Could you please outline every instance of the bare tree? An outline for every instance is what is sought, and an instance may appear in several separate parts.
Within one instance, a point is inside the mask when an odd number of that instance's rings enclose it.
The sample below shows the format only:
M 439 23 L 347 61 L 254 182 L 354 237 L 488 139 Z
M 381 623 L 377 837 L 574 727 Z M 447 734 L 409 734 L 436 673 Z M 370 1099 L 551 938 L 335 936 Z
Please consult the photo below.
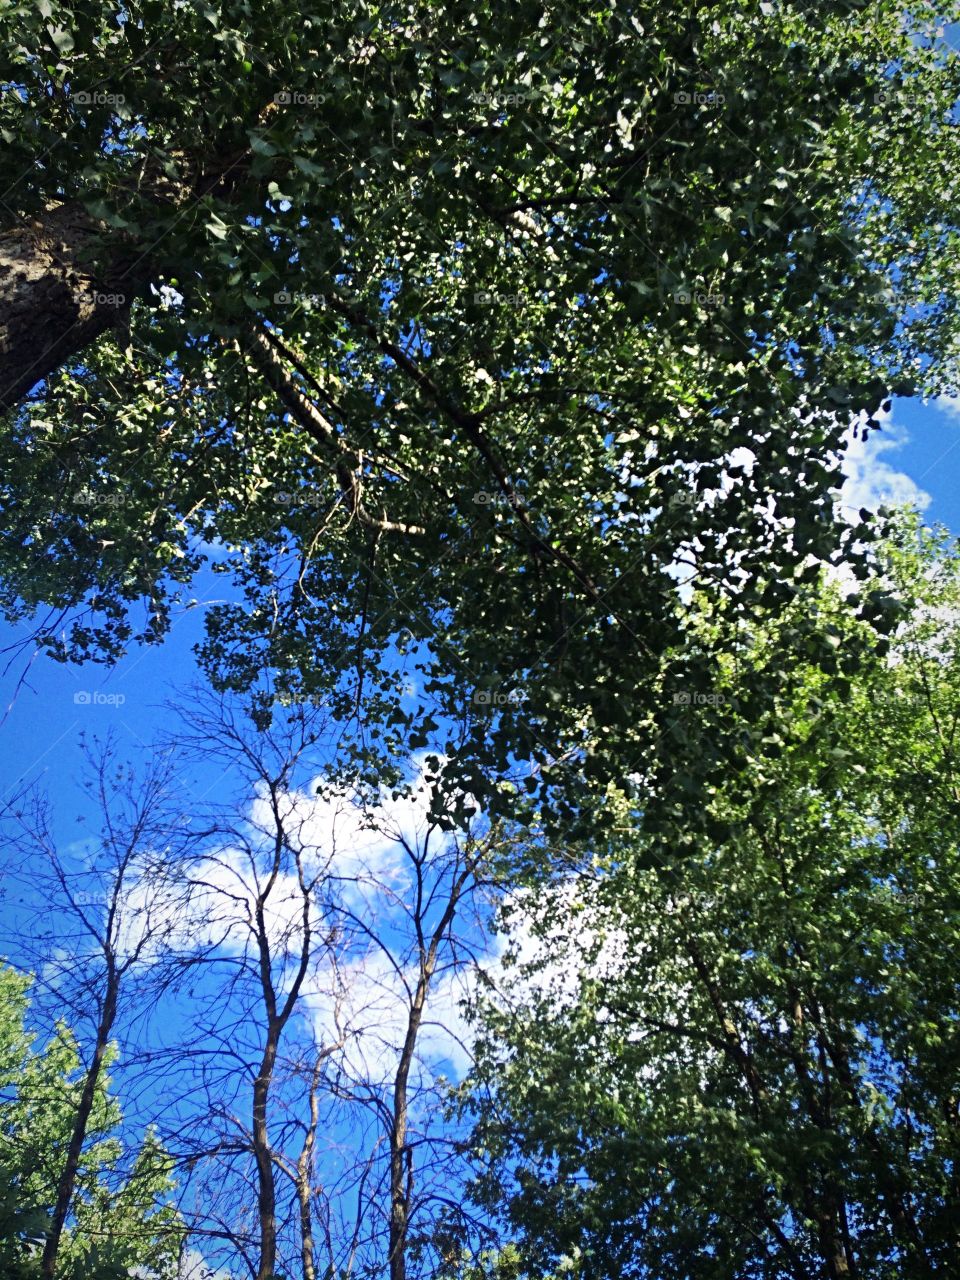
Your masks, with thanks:
M 188 708 L 181 732 L 141 775 L 118 764 L 111 745 L 92 754 L 92 796 L 104 818 L 83 864 L 73 865 L 58 852 L 46 801 L 33 791 L 8 812 L 9 847 L 26 865 L 43 856 L 49 888 L 25 892 L 24 907 L 36 924 L 29 966 L 42 973 L 47 995 L 88 1027 L 85 1077 L 43 1260 L 43 1280 L 54 1280 L 94 1096 L 113 1040 L 120 1045 L 115 1069 L 129 1124 L 153 1123 L 180 1171 L 177 1209 L 189 1227 L 191 1246 L 213 1266 L 263 1280 L 282 1274 L 309 1280 L 413 1277 L 429 1270 L 439 1221 L 465 1221 L 456 1185 L 464 1170 L 444 1113 L 445 1075 L 467 1064 L 459 1033 L 458 986 L 484 942 L 485 880 L 494 848 L 507 837 L 478 821 L 473 829 L 452 830 L 425 777 L 412 766 L 409 782 L 390 791 L 350 784 L 332 770 L 337 744 L 327 737 L 323 709 L 312 706 L 280 708 L 270 728 L 257 728 L 232 699 L 206 694 Z M 182 780 L 187 762 L 213 779 L 214 798 L 187 798 Z M 40 923 L 51 893 L 64 908 Z
M 180 1204 L 215 1259 L 239 1261 L 252 1280 L 299 1272 L 303 1279 L 382 1275 L 407 1280 L 413 1247 L 422 1252 L 431 1235 L 431 1217 L 458 1207 L 451 1190 L 458 1149 L 443 1122 L 443 1060 L 465 1063 L 465 1047 L 457 1040 L 457 982 L 483 938 L 485 868 L 500 831 L 449 831 L 424 779 L 414 771 L 407 787 L 373 794 L 335 779 L 328 768 L 335 752 L 321 707 L 301 706 L 279 711 L 269 729 L 257 729 L 230 699 L 202 695 L 189 711 L 180 748 L 217 767 L 232 796 L 194 809 L 194 821 L 206 834 L 203 849 L 191 844 L 179 869 L 177 898 L 185 904 L 169 943 L 180 969 L 168 992 L 180 1019 L 157 1006 L 154 1031 L 141 1046 L 142 1065 L 168 1092 L 160 1130 L 187 1170 L 191 1204 Z
M 50 803 L 35 786 L 28 788 L 3 810 L 2 840 L 8 875 L 19 888 L 20 934 L 11 950 L 33 974 L 36 1003 L 48 1012 L 51 1029 L 60 1028 L 65 1013 L 84 1060 L 77 1105 L 57 1181 L 55 1201 L 43 1245 L 40 1273 L 44 1280 L 54 1280 L 64 1232 L 74 1201 L 82 1155 L 89 1139 L 94 1106 L 114 1040 L 126 1014 L 134 1015 L 147 997 L 143 978 L 156 979 L 154 964 L 163 949 L 170 927 L 168 868 L 183 838 L 173 799 L 171 758 L 157 756 L 140 775 L 120 761 L 112 740 L 86 747 L 86 784 L 102 820 L 83 861 L 60 851 Z

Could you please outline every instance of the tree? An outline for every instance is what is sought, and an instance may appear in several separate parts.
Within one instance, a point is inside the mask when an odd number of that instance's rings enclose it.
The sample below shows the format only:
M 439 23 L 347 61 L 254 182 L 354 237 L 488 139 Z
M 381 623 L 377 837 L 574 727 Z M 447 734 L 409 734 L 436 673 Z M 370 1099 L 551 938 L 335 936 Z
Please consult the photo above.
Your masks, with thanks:
M 468 728 L 461 751 L 445 752 L 449 794 L 471 793 L 504 815 L 518 803 L 504 783 L 519 758 L 549 822 L 585 819 L 613 780 L 653 771 L 641 805 L 739 766 L 739 740 L 671 735 L 652 695 L 666 675 L 711 682 L 711 657 L 690 647 L 670 568 L 679 564 L 747 617 L 758 604 L 758 567 L 767 561 L 766 604 L 788 602 L 807 556 L 834 557 L 839 536 L 830 498 L 837 448 L 853 415 L 874 412 L 887 393 L 953 389 L 957 268 L 954 188 L 958 60 L 939 30 L 955 7 L 880 3 L 672 6 L 648 4 L 433 4 L 292 11 L 277 3 L 63 4 L 12 4 L 1 18 L 6 227 L 0 230 L 0 377 L 7 406 L 0 564 L 7 611 L 52 610 L 36 627 L 59 657 L 113 656 L 134 639 L 159 639 L 213 544 L 236 582 L 234 598 L 210 610 L 204 664 L 221 688 L 248 690 L 267 664 L 298 694 L 336 695 L 341 716 L 364 714 L 385 760 L 396 737 L 417 741 L 451 720 Z M 380 661 L 405 636 L 422 675 L 417 707 L 398 708 L 396 663 Z
M 159 976 L 157 957 L 172 926 L 164 867 L 184 835 L 171 787 L 171 761 L 158 756 L 141 779 L 119 761 L 110 742 L 87 748 L 87 787 L 98 803 L 103 821 L 87 866 L 78 868 L 58 848 L 48 801 L 33 788 L 7 804 L 3 849 L 12 883 L 20 887 L 16 928 L 25 932 L 30 957 L 40 991 L 59 1017 L 68 1009 L 80 1038 L 70 1042 L 84 1056 L 77 1102 L 70 1115 L 70 1133 L 57 1179 L 55 1200 L 46 1230 L 39 1272 L 42 1280 L 54 1280 L 67 1222 L 77 1211 L 78 1178 L 116 1036 L 129 1012 L 122 1006 L 142 1003 L 129 989 L 148 972 L 155 983 Z M 141 1156 L 145 1159 L 152 1151 L 164 1163 L 164 1152 L 150 1141 Z M 131 1173 L 132 1185 L 146 1176 L 142 1168 Z
M 446 1059 L 468 1056 L 457 1040 L 457 984 L 483 942 L 483 892 L 489 865 L 516 837 L 479 819 L 465 831 L 431 817 L 431 791 L 418 770 L 394 787 L 346 791 L 323 773 L 333 736 L 325 709 L 309 703 L 276 707 L 269 727 L 258 731 L 236 701 L 205 692 L 181 712 L 180 758 L 205 762 L 218 780 L 217 799 L 192 805 L 191 835 L 172 850 L 163 838 L 166 896 L 153 895 L 165 977 L 157 999 L 138 1010 L 136 1042 L 126 1042 L 123 1076 L 183 1174 L 178 1204 L 193 1241 L 212 1265 L 259 1280 L 280 1276 L 407 1280 L 433 1273 L 433 1224 L 442 1217 L 470 1240 L 481 1225 L 460 1198 L 465 1171 L 456 1128 L 443 1117 Z M 129 900 L 140 902 L 144 884 L 127 885 Z
M 0 1186 L 0 1264 L 8 1280 L 34 1280 L 42 1274 L 42 1248 L 50 1223 L 82 1093 L 83 1077 L 76 1078 L 81 1064 L 75 1040 L 66 1024 L 60 1023 L 56 1037 L 41 1051 L 35 1047 L 35 1036 L 26 1029 L 28 981 L 6 966 L 0 968 Z M 105 1075 L 100 1075 L 87 1122 L 88 1141 L 76 1168 L 69 1224 L 61 1231 L 58 1274 L 64 1280 L 123 1280 L 134 1269 L 147 1280 L 174 1280 L 182 1229 L 167 1200 L 172 1187 L 170 1163 L 149 1132 L 129 1168 L 122 1169 L 123 1147 L 114 1135 L 120 1116 Z
M 885 550 L 876 573 L 908 607 L 887 661 L 876 656 L 845 684 L 806 665 L 796 698 L 780 707 L 750 765 L 750 803 L 736 786 L 716 792 L 714 806 L 740 806 L 737 839 L 699 845 L 683 859 L 672 849 L 655 850 L 658 866 L 643 870 L 646 851 L 626 835 L 615 858 L 588 860 L 545 893 L 514 898 L 519 963 L 508 989 L 485 1005 L 486 1042 L 473 1092 L 482 1202 L 507 1216 L 530 1276 L 564 1258 L 567 1273 L 581 1276 L 790 1280 L 948 1275 L 957 1250 L 960 1052 L 957 978 L 946 958 L 956 953 L 960 906 L 960 797 L 955 738 L 960 715 L 960 552 L 913 522 Z M 835 583 L 809 589 L 806 606 L 838 647 L 850 643 L 858 624 Z M 744 669 L 769 658 L 769 631 L 729 663 L 729 680 L 710 692 L 728 702 Z M 674 714 L 696 716 L 696 702 L 686 702 Z
M 423 760 L 393 784 L 347 790 L 324 771 L 337 746 L 326 710 L 312 703 L 278 703 L 268 727 L 258 729 L 237 700 L 202 691 L 178 704 L 182 722 L 171 739 L 154 745 L 143 769 L 121 761 L 112 742 L 89 746 L 87 788 L 98 823 L 79 818 L 69 837 L 49 799 L 29 785 L 6 806 L 4 836 L 7 947 L 18 965 L 37 973 L 34 1019 L 65 1045 L 61 1070 L 78 1076 L 56 1111 L 64 1144 L 44 1153 L 51 1197 L 37 1228 L 36 1280 L 80 1280 L 77 1241 L 90 1237 L 105 1259 L 94 1280 L 112 1280 L 111 1223 L 121 1209 L 146 1216 L 154 1189 L 177 1173 L 167 1239 L 152 1218 L 137 1263 L 177 1253 L 230 1276 L 413 1280 L 429 1274 L 438 1254 L 437 1223 L 467 1243 L 483 1236 L 483 1222 L 462 1202 L 465 1170 L 456 1127 L 445 1113 L 446 1075 L 469 1059 L 457 1006 L 461 982 L 483 943 L 492 864 L 520 837 L 479 817 L 465 830 L 435 816 Z M 124 1140 L 145 1130 L 149 1135 L 135 1163 L 125 1159 L 111 1200 L 88 1177 L 113 1126 Z M 109 1069 L 125 1106 L 104 1113 Z M 208 782 L 193 800 L 187 782 L 195 766 Z

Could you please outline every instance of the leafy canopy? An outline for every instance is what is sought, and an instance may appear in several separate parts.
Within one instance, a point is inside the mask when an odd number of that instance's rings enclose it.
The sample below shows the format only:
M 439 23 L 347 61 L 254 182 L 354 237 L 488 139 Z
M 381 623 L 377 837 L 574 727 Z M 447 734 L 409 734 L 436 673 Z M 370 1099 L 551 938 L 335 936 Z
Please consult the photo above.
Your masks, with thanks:
M 325 3 L 307 8 L 237 0 L 70 4 L 30 0 L 0 14 L 0 104 L 7 227 L 70 213 L 86 230 L 80 266 L 115 308 L 120 328 L 55 370 L 8 419 L 2 437 L 0 569 L 7 612 L 53 609 L 38 625 L 57 656 L 115 658 L 131 641 L 160 639 L 205 562 L 232 580 L 227 600 L 208 609 L 203 663 L 218 685 L 246 691 L 269 668 L 285 698 L 325 697 L 339 716 L 367 721 L 366 764 L 376 771 L 400 749 L 429 745 L 457 787 L 515 813 L 520 802 L 506 782 L 518 761 L 547 820 L 576 816 L 561 787 L 576 773 L 579 815 L 603 801 L 610 779 L 657 777 L 660 787 L 636 786 L 646 809 L 671 776 L 682 791 L 737 764 L 739 746 L 722 729 L 689 741 L 669 728 L 670 689 L 711 686 L 713 658 L 692 646 L 674 580 L 680 571 L 729 606 L 731 629 L 761 606 L 788 604 L 809 557 L 836 558 L 842 540 L 829 491 L 839 478 L 834 452 L 852 415 L 873 413 L 886 394 L 953 388 L 958 264 L 955 218 L 957 59 L 942 31 L 956 6 L 857 3 L 675 6 L 649 3 Z M 401 706 L 398 691 L 417 667 L 418 698 Z
M 807 663 L 796 697 L 767 723 L 766 749 L 751 761 L 753 796 L 747 812 L 735 784 L 716 793 L 713 806 L 741 808 L 738 836 L 681 859 L 661 845 L 656 869 L 644 870 L 633 841 L 550 891 L 515 899 L 536 939 L 504 994 L 488 1000 L 483 1024 L 487 1039 L 473 1083 L 480 1201 L 509 1220 L 528 1275 L 560 1263 L 577 1276 L 778 1280 L 849 1275 L 871 1280 L 947 1274 L 957 1250 L 960 1063 L 956 966 L 960 923 L 960 795 L 956 751 L 960 703 L 960 550 L 909 524 L 884 556 L 884 574 L 909 607 L 888 659 L 874 658 L 845 689 Z M 845 645 L 860 625 L 830 585 L 809 591 L 804 605 Z M 760 636 L 747 662 L 764 663 L 769 642 Z

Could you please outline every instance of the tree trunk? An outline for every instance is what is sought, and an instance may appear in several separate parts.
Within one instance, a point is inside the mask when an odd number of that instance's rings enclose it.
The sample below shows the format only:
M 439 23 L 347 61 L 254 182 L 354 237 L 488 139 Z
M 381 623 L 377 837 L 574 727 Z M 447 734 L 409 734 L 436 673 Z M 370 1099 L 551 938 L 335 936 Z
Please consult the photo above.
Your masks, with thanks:
M 418 908 L 416 925 L 420 942 L 420 959 L 418 981 L 409 1010 L 406 1033 L 394 1082 L 393 1114 L 390 1135 L 390 1210 L 388 1241 L 389 1280 L 407 1280 L 406 1268 L 410 1211 L 413 1198 L 413 1151 L 407 1144 L 409 1077 L 431 982 L 434 975 L 441 943 L 456 914 L 463 893 L 475 870 L 476 860 L 468 859 L 453 881 L 443 913 L 430 939 L 429 946 L 424 946 L 421 915 Z M 418 901 L 424 901 L 420 892 Z
M 310 1182 L 312 1167 L 312 1158 L 319 1117 L 318 1094 L 321 1066 L 326 1055 L 321 1055 L 316 1062 L 312 1076 L 309 1101 L 310 1111 L 310 1120 L 297 1165 L 296 1190 L 300 1216 L 301 1234 L 301 1257 L 304 1280 L 316 1280 L 316 1270 L 314 1262 L 314 1247 L 312 1223 L 311 1189 Z
M 145 257 L 128 246 L 109 263 L 94 264 L 90 256 L 97 230 L 95 222 L 82 210 L 65 204 L 0 235 L 0 412 L 16 406 L 35 384 L 84 350 L 95 338 L 125 318 L 134 297 L 145 288 L 149 270 Z
M 301 954 L 298 969 L 282 1007 L 278 1012 L 271 970 L 270 939 L 266 921 L 265 902 L 280 872 L 285 839 L 277 796 L 277 782 L 271 782 L 271 799 L 277 830 L 271 874 L 256 903 L 256 923 L 260 981 L 266 1019 L 264 1051 L 253 1088 L 252 1127 L 253 1149 L 257 1171 L 260 1254 L 256 1280 L 272 1280 L 276 1273 L 277 1244 L 276 1199 L 273 1153 L 270 1144 L 268 1125 L 269 1099 L 281 1036 L 295 1006 L 306 975 L 311 954 L 310 890 L 305 880 L 301 860 L 297 858 L 298 880 L 303 899 Z
M 260 1255 L 257 1280 L 271 1280 L 275 1273 L 276 1259 L 276 1196 L 272 1155 L 270 1147 L 267 1121 L 269 1092 L 276 1059 L 278 1033 L 275 1025 L 272 1021 L 268 1031 L 266 1047 L 254 1085 L 253 1098 L 253 1146 L 258 1178 L 258 1217 L 260 1240 Z
M 412 1155 L 406 1145 L 408 1114 L 407 1084 L 425 999 L 426 984 L 421 981 L 410 1015 L 407 1034 L 395 1082 L 392 1132 L 390 1136 L 390 1207 L 388 1258 L 390 1280 L 406 1280 L 406 1256 L 412 1174 L 410 1163 Z
M 111 973 L 98 1026 L 93 1058 L 83 1083 L 80 1100 L 73 1124 L 64 1167 L 58 1182 L 56 1201 L 42 1255 L 40 1273 L 43 1280 L 53 1280 L 62 1235 L 73 1197 L 80 1159 L 99 1080 L 117 1009 L 118 984 L 116 975 Z

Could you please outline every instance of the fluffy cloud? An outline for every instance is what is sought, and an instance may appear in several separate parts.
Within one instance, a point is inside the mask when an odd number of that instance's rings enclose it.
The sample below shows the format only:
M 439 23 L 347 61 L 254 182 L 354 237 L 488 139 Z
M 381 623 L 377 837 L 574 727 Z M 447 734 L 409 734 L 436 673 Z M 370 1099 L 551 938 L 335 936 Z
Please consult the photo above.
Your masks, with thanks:
M 311 979 L 305 998 L 319 1044 L 343 1043 L 339 1061 L 353 1079 L 386 1085 L 395 1076 L 408 1025 L 409 1013 L 418 975 L 415 964 L 399 963 L 384 950 L 372 950 L 336 966 L 328 965 Z M 475 982 L 470 970 L 452 970 L 437 975 L 430 985 L 418 1038 L 414 1077 L 440 1067 L 461 1078 L 472 1061 L 469 1049 L 470 1034 L 460 1003 L 471 991 Z
M 323 778 L 315 778 L 308 788 L 286 792 L 279 813 L 284 827 L 304 853 L 305 864 L 313 874 L 322 871 L 326 879 L 335 882 L 351 905 L 358 905 L 370 897 L 401 894 L 407 879 L 404 842 L 414 848 L 426 832 L 430 792 L 422 780 L 411 793 L 396 800 L 385 791 L 373 809 L 359 805 L 353 796 L 325 787 Z M 250 812 L 250 826 L 268 842 L 272 840 L 277 825 L 267 797 L 263 792 L 254 799 Z
M 315 953 L 300 1000 L 319 1044 L 340 1044 L 340 1064 L 353 1078 L 387 1083 L 395 1073 L 418 976 L 412 914 L 417 906 L 426 913 L 423 926 L 429 932 L 449 884 L 451 839 L 430 826 L 430 790 L 421 777 L 409 793 L 397 799 L 385 791 L 375 806 L 361 806 L 353 795 L 329 788 L 319 776 L 305 787 L 282 792 L 275 811 L 266 789 L 254 795 L 229 844 L 214 844 L 201 856 L 167 869 L 160 855 L 140 874 L 124 900 L 121 923 L 122 950 L 129 953 L 140 944 L 143 962 L 155 962 L 164 951 L 189 956 L 205 949 L 256 958 L 255 903 L 266 889 L 264 909 L 276 984 L 283 989 L 292 978 L 302 941 L 303 896 L 292 851 L 297 850 L 306 880 L 313 883 L 311 909 Z M 459 1005 L 467 989 L 459 962 L 454 966 L 448 939 L 431 985 L 418 1040 L 420 1068 L 432 1066 L 462 1075 L 471 1060 L 463 1045 L 468 1034 Z M 280 871 L 273 875 L 273 857 L 278 830 L 284 837 Z M 411 852 L 421 857 L 420 878 L 414 876 Z M 483 945 L 475 930 L 467 941 Z M 430 858 L 422 857 L 429 832 Z
M 859 424 L 851 427 L 847 435 L 847 447 L 841 462 L 845 478 L 839 494 L 841 514 L 852 523 L 858 522 L 861 507 L 874 512 L 879 506 L 910 504 L 923 511 L 929 504 L 932 498 L 904 472 L 898 470 L 885 461 L 883 455 L 893 453 L 904 446 L 908 439 L 904 428 L 895 422 L 891 413 L 879 413 L 875 416 L 881 423 L 881 431 L 871 431 L 867 439 L 863 440 L 860 433 L 854 434 Z
M 416 848 L 428 829 L 429 790 L 422 781 L 398 801 L 385 792 L 376 806 L 361 806 L 353 795 L 330 789 L 319 776 L 306 787 L 282 793 L 275 815 L 265 789 L 255 794 L 233 842 L 214 846 L 185 865 L 167 868 L 162 855 L 151 858 L 124 901 L 122 915 L 122 950 L 130 953 L 149 929 L 152 941 L 143 949 L 144 960 L 155 960 L 161 946 L 187 952 L 216 945 L 241 953 L 252 938 L 255 901 L 266 888 L 265 914 L 272 952 L 296 951 L 301 934 L 302 895 L 290 850 L 298 850 L 306 878 L 323 886 L 316 901 L 339 902 L 354 914 L 386 917 L 402 909 L 409 884 L 406 847 Z M 280 871 L 273 876 L 273 850 L 279 833 L 283 832 L 284 854 Z
M 941 396 L 933 399 L 930 403 L 939 411 L 956 421 L 960 421 L 960 399 L 948 396 Z

